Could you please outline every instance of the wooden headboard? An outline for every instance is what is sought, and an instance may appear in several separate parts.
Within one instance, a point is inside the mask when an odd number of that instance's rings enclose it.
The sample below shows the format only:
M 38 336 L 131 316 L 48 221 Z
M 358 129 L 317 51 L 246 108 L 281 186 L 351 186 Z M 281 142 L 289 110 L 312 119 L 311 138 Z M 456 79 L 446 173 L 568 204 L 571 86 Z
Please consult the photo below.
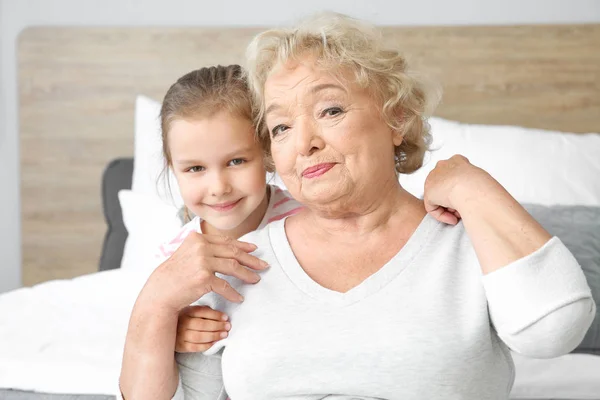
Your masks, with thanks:
M 190 70 L 213 64 L 241 63 L 246 44 L 261 28 L 126 28 L 36 27 L 25 30 L 19 37 L 18 50 L 19 73 L 23 280 L 28 285 L 56 278 L 68 278 L 96 271 L 105 227 L 101 207 L 100 180 L 103 169 L 112 158 L 133 155 L 134 97 L 140 93 L 160 100 L 171 83 Z M 537 26 L 477 27 L 387 27 L 384 31 L 385 41 L 405 52 L 414 66 L 442 84 L 445 96 L 435 115 L 459 121 L 488 124 L 507 124 L 576 132 L 600 131 L 600 25 Z

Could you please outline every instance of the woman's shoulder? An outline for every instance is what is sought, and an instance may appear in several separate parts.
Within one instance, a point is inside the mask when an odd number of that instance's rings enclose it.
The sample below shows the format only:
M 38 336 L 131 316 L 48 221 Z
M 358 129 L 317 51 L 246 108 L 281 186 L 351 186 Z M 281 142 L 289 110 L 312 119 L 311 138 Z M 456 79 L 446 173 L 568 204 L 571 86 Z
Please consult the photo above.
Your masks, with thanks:
M 452 257 L 458 256 L 471 255 L 473 251 L 472 244 L 468 236 L 462 221 L 460 221 L 455 225 L 446 224 L 438 221 L 431 215 L 427 214 L 413 235 L 415 235 L 422 250 L 440 255 L 452 255 Z

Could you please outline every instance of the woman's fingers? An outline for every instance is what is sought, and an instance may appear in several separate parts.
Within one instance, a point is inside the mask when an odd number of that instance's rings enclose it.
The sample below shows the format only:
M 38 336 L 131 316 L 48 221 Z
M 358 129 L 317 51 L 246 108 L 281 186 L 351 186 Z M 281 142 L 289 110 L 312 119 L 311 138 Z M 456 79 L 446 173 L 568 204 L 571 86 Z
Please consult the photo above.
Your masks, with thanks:
M 439 206 L 428 210 L 428 213 L 434 217 L 437 220 L 444 223 L 452 225 L 457 225 L 459 218 L 455 214 L 450 212 L 443 207 Z

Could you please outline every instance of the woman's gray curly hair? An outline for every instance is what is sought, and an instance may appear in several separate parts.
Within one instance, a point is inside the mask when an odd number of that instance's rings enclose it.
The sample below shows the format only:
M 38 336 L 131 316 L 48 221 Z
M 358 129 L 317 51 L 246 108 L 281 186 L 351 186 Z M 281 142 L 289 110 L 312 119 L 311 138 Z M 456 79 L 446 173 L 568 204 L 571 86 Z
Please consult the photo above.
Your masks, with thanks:
M 321 13 L 310 17 L 291 29 L 274 29 L 266 31 L 256 36 L 247 48 L 247 66 L 248 82 L 255 98 L 258 135 L 262 142 L 270 140 L 264 121 L 264 112 L 265 108 L 263 95 L 265 82 L 272 70 L 278 65 L 308 56 L 315 57 L 318 66 L 329 70 L 343 68 L 352 71 L 355 82 L 361 87 L 370 89 L 382 105 L 381 111 L 386 122 L 393 129 L 402 132 L 404 142 L 395 149 L 396 161 L 396 172 L 401 173 L 412 173 L 422 166 L 424 154 L 432 142 L 427 119 L 439 101 L 439 91 L 427 89 L 425 84 L 408 71 L 406 60 L 398 51 L 383 48 L 381 34 L 375 27 L 349 17 L 335 13 Z

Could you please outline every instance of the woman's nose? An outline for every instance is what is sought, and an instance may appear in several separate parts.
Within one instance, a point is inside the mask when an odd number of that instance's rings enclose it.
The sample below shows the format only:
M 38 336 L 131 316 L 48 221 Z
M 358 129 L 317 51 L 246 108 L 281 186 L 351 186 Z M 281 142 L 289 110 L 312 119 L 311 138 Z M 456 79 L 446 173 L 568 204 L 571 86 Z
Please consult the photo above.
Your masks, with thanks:
M 298 153 L 305 156 L 309 156 L 315 152 L 323 148 L 324 143 L 317 125 L 311 118 L 300 118 L 296 123 L 296 147 Z

